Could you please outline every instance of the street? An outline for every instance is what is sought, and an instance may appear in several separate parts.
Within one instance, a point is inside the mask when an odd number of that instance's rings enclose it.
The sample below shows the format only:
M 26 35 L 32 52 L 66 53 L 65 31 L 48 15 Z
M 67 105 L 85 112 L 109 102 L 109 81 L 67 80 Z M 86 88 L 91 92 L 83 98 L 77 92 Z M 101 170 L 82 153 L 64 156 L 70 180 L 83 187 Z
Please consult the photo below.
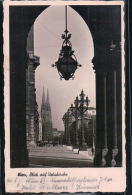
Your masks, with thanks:
M 29 166 L 32 167 L 69 167 L 92 167 L 93 163 L 93 161 L 91 157 L 81 154 L 76 153 L 72 151 L 72 150 L 65 146 L 58 146 L 54 147 L 52 146 L 46 147 L 37 147 L 29 151 Z

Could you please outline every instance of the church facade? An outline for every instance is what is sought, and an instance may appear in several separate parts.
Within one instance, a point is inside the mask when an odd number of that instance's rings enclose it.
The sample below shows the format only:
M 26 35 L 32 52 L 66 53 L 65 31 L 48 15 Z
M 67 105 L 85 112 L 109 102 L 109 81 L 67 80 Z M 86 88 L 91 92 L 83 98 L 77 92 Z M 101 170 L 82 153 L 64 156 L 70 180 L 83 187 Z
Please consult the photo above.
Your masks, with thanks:
M 42 104 L 41 105 L 41 113 L 42 129 L 42 141 L 45 143 L 52 143 L 53 134 L 52 121 L 51 108 L 49 96 L 49 92 L 47 88 L 47 96 L 45 99 L 45 93 L 43 88 Z

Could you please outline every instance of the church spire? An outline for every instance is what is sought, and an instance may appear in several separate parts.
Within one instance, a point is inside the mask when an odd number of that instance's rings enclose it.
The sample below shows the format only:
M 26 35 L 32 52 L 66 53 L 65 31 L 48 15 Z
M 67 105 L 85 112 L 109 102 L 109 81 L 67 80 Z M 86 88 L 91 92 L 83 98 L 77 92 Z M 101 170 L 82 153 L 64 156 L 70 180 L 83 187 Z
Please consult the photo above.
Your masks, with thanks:
M 45 97 L 44 88 L 43 86 L 43 90 L 42 101 L 42 105 L 40 106 L 44 107 L 45 105 Z
M 46 104 L 49 109 L 50 109 L 50 104 L 49 91 L 47 87 L 47 95 Z
M 49 104 L 50 104 L 49 96 L 49 92 L 47 88 L 47 98 L 46 103 Z
M 43 139 L 45 141 L 51 142 L 52 140 L 52 123 L 51 108 L 50 106 L 49 93 L 47 88 L 46 102 L 45 99 L 44 92 L 43 90 L 43 94 L 42 103 L 43 101 L 41 109 L 42 125 Z M 43 104 L 45 102 L 44 106 L 43 108 Z

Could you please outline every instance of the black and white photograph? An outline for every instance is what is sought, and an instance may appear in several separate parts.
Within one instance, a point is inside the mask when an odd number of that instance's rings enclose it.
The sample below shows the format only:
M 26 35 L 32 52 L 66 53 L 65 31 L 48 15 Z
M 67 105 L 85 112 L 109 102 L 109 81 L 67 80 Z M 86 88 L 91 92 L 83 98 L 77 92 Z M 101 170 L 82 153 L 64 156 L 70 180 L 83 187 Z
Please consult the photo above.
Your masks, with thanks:
M 68 2 L 37 2 L 39 3 L 14 2 L 10 3 L 5 3 L 5 12 L 8 16 L 8 21 L 4 22 L 5 57 L 5 73 L 6 83 L 5 94 L 8 94 L 5 99 L 6 103 L 5 110 L 6 117 L 5 122 L 5 130 L 6 142 L 5 153 L 6 173 L 7 189 L 11 192 L 15 190 L 22 192 L 51 192 L 85 192 L 106 191 L 110 192 L 111 185 L 114 186 L 112 190 L 119 191 L 125 188 L 125 121 L 124 117 L 125 113 L 124 103 L 125 99 L 124 78 L 124 69 L 125 65 L 124 54 L 123 1 L 104 3 L 99 3 L 82 1 Z M 42 176 L 48 179 L 47 186 L 28 186 L 28 182 L 24 185 L 24 176 L 33 178 Z M 52 177 L 60 176 L 65 177 L 75 176 L 66 186 L 56 188 Z M 121 179 L 120 183 L 123 188 L 117 188 L 118 183 L 117 174 Z M 92 174 L 91 187 L 88 187 L 86 181 L 89 182 L 90 174 Z M 16 174 L 11 182 L 9 176 L 11 172 Z M 81 177 L 85 185 L 80 184 Z M 70 182 L 74 185 L 71 187 Z

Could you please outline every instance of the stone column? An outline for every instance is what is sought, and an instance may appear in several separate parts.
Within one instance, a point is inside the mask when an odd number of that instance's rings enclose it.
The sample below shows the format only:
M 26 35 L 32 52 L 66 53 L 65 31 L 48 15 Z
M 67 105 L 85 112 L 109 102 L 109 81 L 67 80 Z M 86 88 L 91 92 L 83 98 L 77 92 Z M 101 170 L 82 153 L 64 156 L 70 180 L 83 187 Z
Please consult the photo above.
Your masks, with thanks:
M 31 62 L 31 58 L 29 58 L 29 64 L 28 71 L 29 87 L 29 100 L 28 98 L 29 104 L 29 125 L 30 137 L 30 141 L 29 145 L 31 146 L 35 146 L 36 145 L 35 142 L 35 127 L 34 122 L 35 118 L 34 111 L 34 81 L 35 83 L 34 78 L 34 65 L 32 61 Z
M 20 26 L 17 26 L 17 31 L 23 32 L 23 34 L 21 33 L 17 33 L 14 29 L 14 25 L 11 24 L 10 28 L 11 32 L 10 37 L 10 112 L 10 150 L 11 168 L 23 168 L 28 166 L 28 154 L 26 138 L 26 119 L 27 121 L 26 114 L 26 66 L 27 62 L 25 47 L 26 49 L 26 39 L 19 40 L 15 37 L 23 36 L 24 37 L 25 35 Z
M 108 123 L 108 144 L 109 150 L 107 159 L 108 158 L 107 162 L 108 166 L 112 166 L 113 167 L 117 166 L 121 166 L 122 156 L 122 122 L 121 124 L 122 118 L 122 104 L 121 81 L 121 61 L 120 44 L 115 41 L 112 41 L 110 45 L 110 59 L 111 69 L 109 70 L 108 77 L 108 92 L 107 90 L 108 96 L 108 114 L 109 118 Z
M 106 166 L 106 159 L 105 159 L 108 152 L 107 139 L 107 98 L 106 93 L 107 87 L 106 89 L 107 83 L 107 74 L 108 73 L 104 72 L 104 78 L 103 76 L 104 82 L 104 146 L 102 151 L 102 155 L 101 164 L 102 166 Z
M 110 166 L 117 166 L 117 159 L 116 159 L 118 155 L 118 137 L 119 136 L 120 137 L 122 133 L 121 129 L 120 127 L 120 131 L 119 135 L 118 133 L 118 116 L 119 118 L 118 114 L 121 114 L 117 112 L 117 104 L 120 104 L 117 101 L 118 94 L 117 93 L 118 88 L 117 83 L 117 73 L 115 69 L 113 69 L 109 72 L 108 79 L 108 88 L 109 88 L 107 93 L 110 94 L 108 100 L 108 134 L 108 145 L 109 151 L 107 157 L 107 165 Z M 121 153 L 121 150 L 120 151 Z
M 26 138 L 26 80 L 27 56 L 27 39 L 29 31 L 29 30 L 33 24 L 38 14 L 46 8 L 46 7 L 39 9 L 29 8 L 15 7 L 13 6 L 9 8 L 9 12 L 11 20 L 10 21 L 10 55 L 10 153 L 11 165 L 10 163 L 11 168 L 23 168 L 28 166 L 28 154 Z
M 107 98 L 106 94 L 107 88 L 107 73 L 103 66 L 102 68 L 102 64 L 104 65 L 105 61 L 103 62 L 104 58 L 101 62 L 102 62 L 101 64 L 100 61 L 95 58 L 93 60 L 96 71 L 95 70 L 96 74 L 96 137 L 95 150 L 94 165 L 97 167 L 106 166 L 107 162 L 106 161 L 106 156 L 108 152 L 107 139 Z
M 39 59 L 38 57 L 33 55 L 34 54 L 29 54 L 28 71 L 28 81 L 29 85 L 28 90 L 28 96 L 29 112 L 29 119 L 28 124 L 29 122 L 28 128 L 30 129 L 26 130 L 30 133 L 28 133 L 29 139 L 28 137 L 29 142 L 28 146 L 36 146 L 36 134 L 35 130 L 36 128 L 35 124 L 36 118 L 36 103 L 35 86 L 35 72 L 36 68 L 39 64 Z
M 29 100 L 28 102 L 29 98 L 28 99 L 29 95 L 29 89 L 28 74 L 28 66 L 27 64 L 26 73 L 26 134 L 27 148 L 28 148 L 30 140 L 30 136 L 29 125 Z
M 120 47 L 119 42 L 115 41 L 111 41 L 107 46 L 108 47 L 104 50 L 104 54 L 100 50 L 101 54 L 100 52 L 101 59 L 96 51 L 95 59 L 93 60 L 94 64 L 94 67 L 96 71 L 96 108 L 97 112 L 96 119 L 96 134 L 95 157 L 94 162 L 95 166 L 109 166 L 107 167 L 121 166 L 122 146 L 122 124 L 121 111 L 122 106 L 121 95 L 121 58 Z
M 116 157 L 118 153 L 117 140 L 117 98 L 116 85 L 117 87 L 116 82 L 116 70 L 113 71 L 114 86 L 113 89 L 114 87 L 114 92 L 113 90 L 114 96 L 114 103 L 113 101 L 114 105 L 114 139 L 113 144 L 112 155 L 111 166 L 113 167 L 117 165 L 117 163 L 115 159 L 115 157 Z
M 34 115 L 30 115 L 30 146 L 35 146 L 36 145 L 35 141 L 35 137 L 34 134 L 35 136 L 34 127 L 35 129 L 34 124 Z

